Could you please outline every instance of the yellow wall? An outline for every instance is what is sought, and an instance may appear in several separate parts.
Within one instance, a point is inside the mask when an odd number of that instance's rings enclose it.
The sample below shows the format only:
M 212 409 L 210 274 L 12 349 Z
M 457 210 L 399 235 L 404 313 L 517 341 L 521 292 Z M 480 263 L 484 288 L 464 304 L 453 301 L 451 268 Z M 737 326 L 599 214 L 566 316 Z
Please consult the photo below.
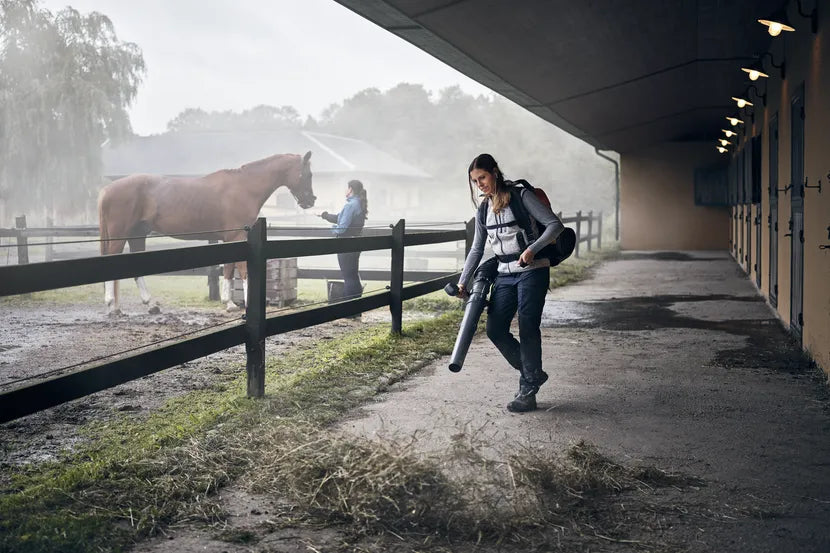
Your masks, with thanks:
M 721 249 L 730 251 L 752 282 L 756 282 L 756 262 L 760 267 L 760 292 L 770 296 L 770 247 L 777 248 L 778 256 L 777 314 L 786 325 L 790 325 L 792 240 L 799 236 L 788 237 L 793 190 L 778 193 L 778 244 L 770 244 L 768 216 L 770 212 L 770 178 L 769 121 L 777 113 L 778 123 L 778 188 L 782 189 L 791 183 L 791 98 L 797 89 L 804 83 L 805 113 L 804 173 L 811 187 L 822 181 L 822 190 L 808 188 L 804 190 L 804 260 L 802 345 L 823 370 L 830 374 L 830 225 L 830 56 L 830 9 L 819 11 L 819 33 L 811 33 L 808 20 L 797 17 L 796 2 L 788 2 L 790 16 L 800 23 L 795 32 L 772 41 L 771 51 L 777 64 L 786 59 L 786 80 L 765 60 L 771 78 L 754 83 L 767 95 L 766 107 L 758 100 L 752 113 L 744 110 L 741 114 L 747 125 L 737 144 L 738 149 L 748 147 L 750 136 L 762 135 L 762 191 L 761 204 L 716 208 L 694 206 L 693 189 L 694 169 L 714 162 L 718 156 L 712 143 L 670 143 L 621 156 L 621 248 L 630 250 L 683 249 Z M 760 213 L 762 254 L 757 258 L 755 226 L 751 225 L 751 238 L 746 231 L 746 215 L 754 219 Z M 745 258 L 748 247 L 752 253 L 748 264 Z
M 620 239 L 622 249 L 639 250 L 657 250 L 664 249 L 687 250 L 724 249 L 728 248 L 729 224 L 728 209 L 716 207 L 699 207 L 694 205 L 694 168 L 715 162 L 719 159 L 713 145 L 707 142 L 704 149 L 700 143 L 673 143 L 663 145 L 633 154 L 622 154 L 621 160 L 620 205 Z
M 738 144 L 739 148 L 746 147 L 749 135 L 762 134 L 762 231 L 761 292 L 769 298 L 769 229 L 766 216 L 770 213 L 769 174 L 769 120 L 777 113 L 779 130 L 778 187 L 783 188 L 791 183 L 791 97 L 803 82 L 805 93 L 805 175 L 810 186 L 822 180 L 822 191 L 812 188 L 804 189 L 804 217 L 803 346 L 825 371 L 830 373 L 830 249 L 822 250 L 819 246 L 830 245 L 827 228 L 830 224 L 830 158 L 826 154 L 830 149 L 830 101 L 827 94 L 830 86 L 830 10 L 820 10 L 819 33 L 811 34 L 808 20 L 795 18 L 800 22 L 795 33 L 788 33 L 785 40 L 773 39 L 771 48 L 776 64 L 786 59 L 786 79 L 782 80 L 778 69 L 770 68 L 770 78 L 755 84 L 767 94 L 767 106 L 756 101 L 754 123 L 750 124 Z M 786 236 L 791 215 L 792 190 L 778 194 L 778 292 L 777 313 L 785 324 L 790 324 L 791 284 L 791 240 L 799 238 Z M 737 247 L 745 249 L 747 245 L 746 237 L 736 236 L 730 225 L 730 236 L 739 242 Z M 737 260 L 749 273 L 754 281 L 755 275 L 742 258 Z M 795 16 L 795 2 L 789 2 L 790 16 Z M 736 214 L 743 208 L 736 205 L 731 212 Z

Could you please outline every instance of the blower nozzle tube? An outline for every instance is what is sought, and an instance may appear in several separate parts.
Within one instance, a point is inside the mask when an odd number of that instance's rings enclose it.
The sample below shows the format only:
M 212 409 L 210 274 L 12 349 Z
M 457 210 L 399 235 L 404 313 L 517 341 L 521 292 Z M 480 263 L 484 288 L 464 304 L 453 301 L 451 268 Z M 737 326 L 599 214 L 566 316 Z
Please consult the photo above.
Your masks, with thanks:
M 465 310 L 449 364 L 449 370 L 453 372 L 460 372 L 482 313 L 487 304 L 487 298 L 492 284 L 496 278 L 498 262 L 494 257 L 481 264 L 474 274 L 472 287 L 465 306 Z M 448 294 L 454 296 L 458 294 L 458 286 L 449 283 L 444 289 Z

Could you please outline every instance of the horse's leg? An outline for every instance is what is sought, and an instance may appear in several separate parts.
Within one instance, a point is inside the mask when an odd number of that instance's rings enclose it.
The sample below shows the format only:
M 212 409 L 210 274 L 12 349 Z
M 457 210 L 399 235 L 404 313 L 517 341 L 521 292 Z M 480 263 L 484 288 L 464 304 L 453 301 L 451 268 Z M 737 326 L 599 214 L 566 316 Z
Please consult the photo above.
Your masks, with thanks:
M 105 281 L 105 303 L 107 307 L 108 316 L 116 316 L 121 315 L 118 296 L 119 282 L 117 281 Z M 103 255 L 121 253 L 125 245 L 125 240 L 109 240 L 101 243 L 101 250 Z
M 243 299 L 245 307 L 247 307 L 248 301 L 248 283 L 247 262 L 237 262 L 236 265 L 238 271 L 243 282 Z
M 233 263 L 227 263 L 223 265 L 223 280 L 220 293 L 220 300 L 226 304 L 226 311 L 232 311 L 239 309 L 233 301 L 231 292 L 233 275 L 235 264 Z
M 151 297 L 144 278 L 145 277 L 135 277 L 135 281 L 138 287 L 140 296 L 142 303 L 146 306 L 150 304 Z M 146 236 L 139 236 L 141 237 L 129 238 L 128 241 L 131 252 L 138 252 L 146 250 Z M 153 314 L 157 314 L 161 312 L 160 307 L 158 302 L 154 302 L 156 303 L 148 309 L 149 313 Z

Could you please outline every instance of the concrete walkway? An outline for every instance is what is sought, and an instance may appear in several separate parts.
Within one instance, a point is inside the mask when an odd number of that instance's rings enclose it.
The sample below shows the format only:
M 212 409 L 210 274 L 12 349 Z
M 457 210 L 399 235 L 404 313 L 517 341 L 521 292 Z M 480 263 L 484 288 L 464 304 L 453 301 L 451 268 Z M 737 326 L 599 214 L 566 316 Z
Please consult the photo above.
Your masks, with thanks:
M 543 328 L 545 369 L 551 378 L 538 394 L 539 410 L 525 414 L 510 414 L 504 407 L 517 388 L 517 376 L 484 336 L 476 338 L 461 373 L 449 373 L 445 358 L 342 425 L 347 430 L 365 436 L 398 439 L 419 436 L 418 447 L 427 452 L 446 449 L 461 434 L 475 432 L 477 440 L 499 450 L 529 444 L 558 451 L 583 438 L 620 463 L 649 465 L 701 478 L 706 485 L 688 499 L 713 516 L 688 519 L 670 532 L 691 551 L 830 552 L 830 404 L 824 380 L 794 344 L 767 304 L 726 252 L 627 252 L 600 267 L 592 279 L 548 293 Z

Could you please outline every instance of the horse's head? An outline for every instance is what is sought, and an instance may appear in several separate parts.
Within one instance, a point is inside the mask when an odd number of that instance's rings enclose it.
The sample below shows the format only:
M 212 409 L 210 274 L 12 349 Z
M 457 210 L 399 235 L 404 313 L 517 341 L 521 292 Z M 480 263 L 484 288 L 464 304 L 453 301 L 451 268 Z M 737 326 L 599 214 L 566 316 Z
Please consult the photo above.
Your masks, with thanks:
M 310 167 L 310 163 L 311 151 L 308 151 L 303 157 L 296 177 L 296 181 L 289 183 L 287 187 L 301 208 L 306 209 L 314 206 L 316 197 L 313 193 L 312 184 L 312 173 Z

